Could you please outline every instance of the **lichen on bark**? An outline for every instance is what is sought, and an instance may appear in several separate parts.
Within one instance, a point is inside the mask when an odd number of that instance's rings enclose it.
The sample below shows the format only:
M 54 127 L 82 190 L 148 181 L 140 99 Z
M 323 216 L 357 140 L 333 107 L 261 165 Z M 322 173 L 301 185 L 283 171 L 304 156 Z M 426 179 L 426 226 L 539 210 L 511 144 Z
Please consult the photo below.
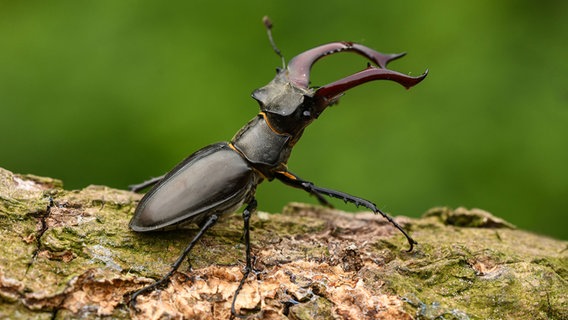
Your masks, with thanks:
M 256 273 L 250 276 L 237 300 L 237 308 L 254 318 L 283 319 L 343 318 L 352 319 L 568 319 L 568 243 L 523 231 L 483 210 L 432 208 L 420 219 L 396 218 L 419 243 L 412 252 L 406 252 L 405 238 L 381 217 L 368 212 L 352 214 L 317 206 L 294 203 L 286 206 L 281 214 L 256 213 L 251 222 L 251 235 Z M 141 195 L 102 186 L 90 186 L 81 190 L 66 191 L 59 180 L 28 175 L 18 175 L 0 168 L 0 318 L 20 319 L 113 318 L 123 319 L 170 318 L 228 319 L 233 295 L 242 275 L 244 252 L 242 241 L 242 220 L 239 214 L 225 216 L 196 246 L 190 257 L 191 266 L 186 261 L 167 286 L 138 298 L 138 312 L 127 305 L 129 294 L 165 274 L 198 227 L 166 232 L 139 234 L 128 231 L 127 224 Z

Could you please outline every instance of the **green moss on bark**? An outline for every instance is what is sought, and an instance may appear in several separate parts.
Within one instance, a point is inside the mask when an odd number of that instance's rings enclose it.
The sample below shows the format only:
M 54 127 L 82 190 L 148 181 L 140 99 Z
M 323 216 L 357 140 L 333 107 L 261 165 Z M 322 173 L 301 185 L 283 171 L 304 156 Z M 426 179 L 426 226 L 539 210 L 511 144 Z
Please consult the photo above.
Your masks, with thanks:
M 251 221 L 251 235 L 257 275 L 248 279 L 237 302 L 237 308 L 249 309 L 263 318 L 327 318 L 336 317 L 358 319 L 495 319 L 499 318 L 538 319 L 568 319 L 568 243 L 516 229 L 510 224 L 482 210 L 436 208 L 429 211 L 420 219 L 396 218 L 419 243 L 413 252 L 406 252 L 407 244 L 404 237 L 381 217 L 367 212 L 351 214 L 317 206 L 290 204 L 279 214 L 258 213 Z M 31 176 L 16 175 L 0 168 L 0 318 L 24 319 L 109 317 L 123 319 L 134 317 L 142 319 L 148 316 L 226 318 L 243 263 L 242 220 L 239 214 L 225 216 L 197 245 L 191 256 L 191 272 L 187 261 L 167 287 L 139 298 L 140 313 L 127 307 L 129 293 L 165 274 L 196 231 L 196 227 L 175 231 L 140 234 L 129 231 L 127 225 L 141 196 L 130 192 L 101 186 L 92 186 L 76 191 L 63 190 L 60 180 Z

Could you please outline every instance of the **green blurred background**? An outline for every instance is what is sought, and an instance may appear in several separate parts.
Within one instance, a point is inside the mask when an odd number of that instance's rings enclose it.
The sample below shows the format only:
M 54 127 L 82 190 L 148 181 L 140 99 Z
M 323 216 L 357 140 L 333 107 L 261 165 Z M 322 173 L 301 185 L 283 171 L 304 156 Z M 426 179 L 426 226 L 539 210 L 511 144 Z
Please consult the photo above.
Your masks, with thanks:
M 525 229 L 568 240 L 565 210 L 568 206 L 568 1 L 353 1 L 109 1 L 0 1 L 0 166 L 12 171 L 60 178 L 70 190 L 98 183 L 119 188 L 165 173 L 184 157 L 207 144 L 228 139 L 258 111 L 257 103 L 250 98 L 250 92 L 271 80 L 280 61 L 270 48 L 261 20 L 264 14 L 273 18 L 275 40 L 288 60 L 302 51 L 330 41 L 345 40 L 359 42 L 383 52 L 409 52 L 406 57 L 391 64 L 390 68 L 417 76 L 428 67 L 431 73 L 423 83 L 408 91 L 392 82 L 374 82 L 347 92 L 338 106 L 329 109 L 308 129 L 293 153 L 288 166 L 294 173 L 321 186 L 338 189 L 375 201 L 380 207 L 394 215 L 418 216 L 432 206 L 462 206 L 483 208 Z M 341 54 L 322 60 L 313 69 L 312 85 L 322 85 L 365 68 L 366 61 L 357 55 Z M 317 202 L 303 192 L 275 182 L 262 184 L 257 195 L 260 210 L 277 212 L 289 201 Z M 335 202 L 339 208 L 354 211 L 358 209 Z

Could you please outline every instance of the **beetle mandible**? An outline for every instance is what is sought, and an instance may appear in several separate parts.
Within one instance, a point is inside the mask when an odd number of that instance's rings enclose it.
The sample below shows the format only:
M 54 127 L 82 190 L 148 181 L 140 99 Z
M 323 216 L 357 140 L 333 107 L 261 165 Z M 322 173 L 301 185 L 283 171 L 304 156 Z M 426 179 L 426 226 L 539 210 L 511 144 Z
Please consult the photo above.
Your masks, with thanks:
M 155 185 L 139 202 L 129 226 L 133 231 L 142 232 L 168 229 L 187 223 L 195 223 L 201 228 L 173 265 L 171 270 L 162 279 L 134 293 L 130 302 L 135 305 L 137 296 L 167 282 L 204 233 L 216 223 L 221 215 L 233 212 L 246 205 L 243 211 L 246 264 L 243 277 L 234 295 L 231 310 L 232 314 L 236 315 L 235 304 L 236 298 L 252 269 L 249 223 L 250 217 L 256 209 L 255 188 L 263 181 L 276 179 L 292 187 L 302 189 L 317 198 L 320 203 L 330 206 L 324 196 L 335 198 L 361 206 L 380 214 L 405 235 L 411 250 L 416 242 L 391 218 L 370 201 L 342 192 L 320 187 L 291 173 L 286 166 L 293 147 L 302 135 L 306 127 L 312 122 L 329 106 L 337 102 L 340 96 L 349 89 L 373 80 L 389 80 L 397 82 L 408 89 L 422 81 L 427 76 L 427 71 L 415 78 L 386 68 L 388 63 L 405 55 L 403 54 L 383 54 L 360 44 L 349 42 L 335 42 L 319 46 L 297 55 L 286 66 L 283 57 L 272 39 L 270 20 L 265 16 L 264 21 L 272 48 L 282 59 L 284 66 L 278 69 L 275 78 L 265 86 L 254 91 L 251 96 L 260 104 L 260 112 L 234 135 L 231 141 L 212 144 L 192 154 L 165 175 L 131 187 L 134 192 L 149 186 Z M 318 88 L 309 87 L 310 69 L 316 61 L 326 56 L 342 52 L 354 52 L 366 58 L 377 66 L 369 64 L 364 70 Z

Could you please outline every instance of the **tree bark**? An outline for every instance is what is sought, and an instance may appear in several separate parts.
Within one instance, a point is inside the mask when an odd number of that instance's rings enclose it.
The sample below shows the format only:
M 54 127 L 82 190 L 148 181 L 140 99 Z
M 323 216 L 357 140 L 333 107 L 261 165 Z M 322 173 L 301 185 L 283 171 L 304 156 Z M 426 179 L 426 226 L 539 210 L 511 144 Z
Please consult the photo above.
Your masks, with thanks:
M 280 319 L 568 319 L 568 243 L 516 229 L 510 224 L 482 210 L 434 208 L 418 219 L 396 218 L 419 243 L 412 252 L 406 252 L 408 244 L 402 235 L 380 216 L 367 212 L 352 214 L 317 206 L 293 203 L 285 207 L 281 214 L 256 213 L 250 221 L 255 273 L 248 278 L 235 307 L 253 318 Z M 127 191 L 101 186 L 90 186 L 81 190 L 65 191 L 60 180 L 29 175 L 18 175 L 0 168 L 0 318 L 19 319 L 115 318 L 120 319 L 194 318 L 199 319 L 229 319 L 232 297 L 241 277 L 244 264 L 244 246 L 242 242 L 242 220 L 239 214 L 228 215 L 209 231 L 190 254 L 191 268 L 186 261 L 169 283 L 158 290 L 139 296 L 136 311 L 128 305 L 130 294 L 164 275 L 198 229 L 197 227 L 174 231 L 139 234 L 128 230 L 128 223 L 141 196 Z

